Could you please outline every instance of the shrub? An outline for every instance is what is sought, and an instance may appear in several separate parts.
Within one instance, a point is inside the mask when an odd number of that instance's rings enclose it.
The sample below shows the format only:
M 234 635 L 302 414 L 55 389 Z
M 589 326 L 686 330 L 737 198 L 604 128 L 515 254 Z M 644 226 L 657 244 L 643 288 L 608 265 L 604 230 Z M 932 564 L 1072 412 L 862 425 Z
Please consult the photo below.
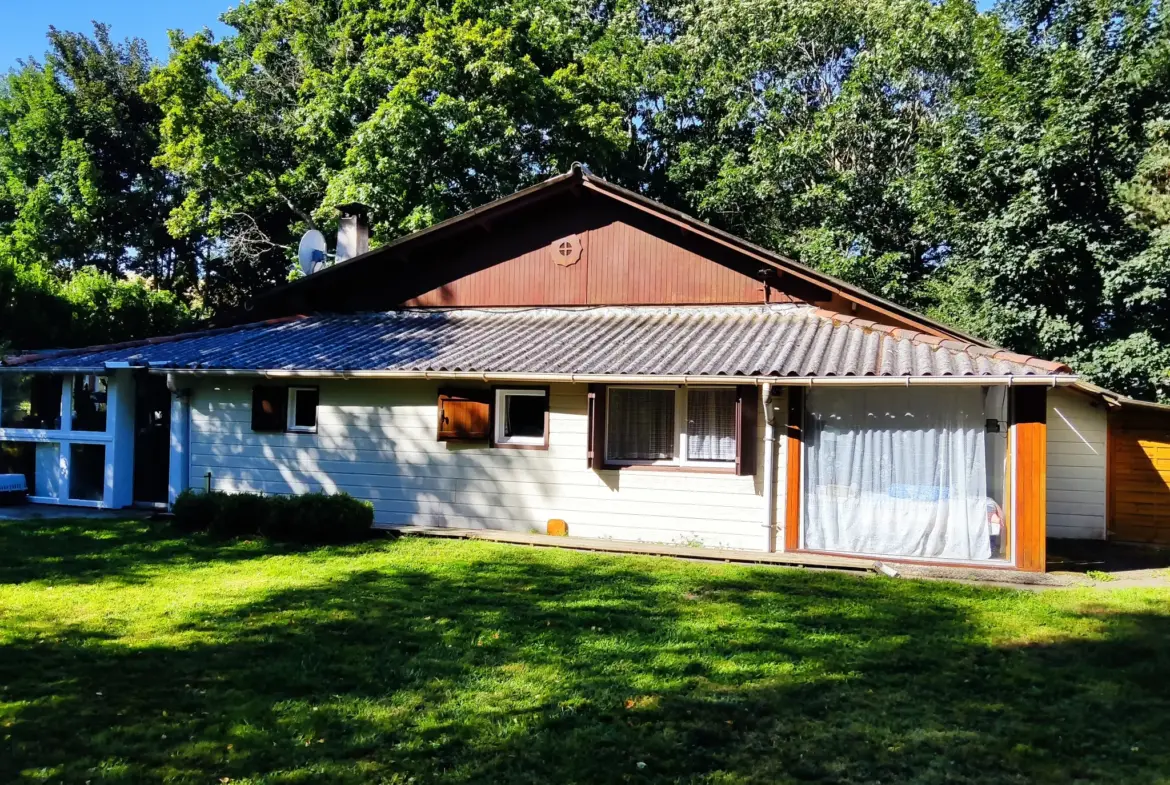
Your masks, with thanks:
M 213 536 L 225 538 L 242 537 L 259 534 L 266 528 L 265 520 L 270 514 L 272 505 L 270 498 L 255 493 L 240 493 L 234 494 L 220 493 L 217 508 L 209 524 L 208 530 Z
M 188 532 L 207 531 L 222 502 L 223 493 L 214 491 L 206 493 L 198 492 L 192 489 L 181 491 L 172 507 L 175 525 L 182 530 Z
M 347 494 L 311 493 L 289 497 L 285 497 L 272 508 L 266 535 L 275 539 L 317 543 L 333 543 L 354 541 L 368 536 L 373 522 L 373 509 L 372 504 L 355 499 Z
M 260 534 L 272 540 L 308 543 L 336 543 L 357 541 L 370 535 L 373 519 L 373 508 L 370 503 L 355 499 L 347 494 L 314 493 L 292 496 L 264 496 L 252 493 L 231 494 L 218 491 L 204 493 L 188 490 L 181 493 L 173 506 L 176 527 L 189 532 L 206 531 L 214 536 L 228 538 Z

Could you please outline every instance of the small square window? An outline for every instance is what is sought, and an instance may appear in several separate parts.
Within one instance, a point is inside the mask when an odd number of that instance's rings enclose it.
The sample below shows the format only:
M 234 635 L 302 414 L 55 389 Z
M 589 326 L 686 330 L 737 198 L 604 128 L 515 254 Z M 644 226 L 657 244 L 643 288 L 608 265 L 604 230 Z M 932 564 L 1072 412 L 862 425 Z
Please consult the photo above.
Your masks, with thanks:
M 494 440 L 497 445 L 534 446 L 544 447 L 547 443 L 547 428 L 548 394 L 544 389 L 499 389 L 495 395 L 495 413 Z
M 305 387 L 291 387 L 288 391 L 288 419 L 287 430 L 293 432 L 315 432 L 317 428 L 317 411 L 319 400 L 319 392 L 317 388 Z

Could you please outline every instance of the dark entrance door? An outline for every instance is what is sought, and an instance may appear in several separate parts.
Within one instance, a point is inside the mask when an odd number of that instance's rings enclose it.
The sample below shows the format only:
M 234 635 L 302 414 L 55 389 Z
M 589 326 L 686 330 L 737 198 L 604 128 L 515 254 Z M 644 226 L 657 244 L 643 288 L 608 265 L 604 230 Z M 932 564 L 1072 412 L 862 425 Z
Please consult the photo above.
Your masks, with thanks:
M 135 387 L 135 448 L 134 471 L 134 501 L 148 503 L 163 503 L 167 502 L 169 461 L 170 415 L 170 394 L 167 389 L 165 377 L 154 375 L 145 375 L 138 378 Z

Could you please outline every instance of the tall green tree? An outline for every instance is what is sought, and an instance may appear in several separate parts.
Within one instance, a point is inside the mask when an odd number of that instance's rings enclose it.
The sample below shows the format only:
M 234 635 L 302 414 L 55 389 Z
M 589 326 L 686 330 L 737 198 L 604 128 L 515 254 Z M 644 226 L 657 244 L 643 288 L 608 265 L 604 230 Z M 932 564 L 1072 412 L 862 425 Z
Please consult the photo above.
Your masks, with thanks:
M 887 296 L 914 301 L 934 242 L 919 231 L 908 195 L 920 143 L 945 110 L 955 75 L 969 67 L 976 10 L 966 0 L 887 0 L 696 0 L 664 12 L 675 17 L 654 49 L 650 86 L 659 92 L 661 109 L 649 120 L 669 183 L 666 196 L 684 201 L 706 219 Z
M 155 68 L 139 43 L 114 44 L 100 25 L 92 38 L 53 31 L 45 63 L 27 63 L 0 84 L 0 290 L 31 325 L 58 306 L 87 331 L 115 331 L 92 304 L 136 308 L 135 331 L 166 323 L 165 306 L 145 308 L 117 277 L 126 273 L 213 309 L 237 305 L 290 275 L 297 236 L 311 225 L 332 233 L 335 204 L 358 200 L 373 206 L 375 244 L 418 229 L 585 161 L 595 172 L 1007 347 L 1067 361 L 1092 380 L 1135 395 L 1170 395 L 1170 40 L 1165 5 L 1151 0 L 1008 0 L 989 13 L 967 0 L 506 0 L 246 0 L 222 17 L 233 32 L 222 39 L 175 33 L 167 65 Z
M 332 205 L 357 200 L 373 206 L 373 243 L 382 242 L 511 192 L 583 159 L 625 181 L 637 181 L 625 169 L 639 159 L 634 121 L 637 100 L 638 4 L 631 2 L 456 2 L 386 0 L 337 5 L 306 0 L 252 0 L 222 17 L 236 32 L 216 43 L 205 34 L 173 38 L 171 61 L 152 76 L 146 94 L 163 109 L 163 149 L 156 162 L 176 175 L 188 190 L 183 205 L 171 214 L 171 232 L 183 238 L 206 230 L 222 241 L 208 270 L 208 293 L 214 305 L 233 304 L 288 276 L 297 235 L 311 225 L 331 230 L 335 220 Z
M 1020 0 L 1002 5 L 997 16 L 985 19 L 971 45 L 976 64 L 969 78 L 958 80 L 946 123 L 922 146 L 913 200 L 919 223 L 941 248 L 941 265 L 927 284 L 927 294 L 938 316 L 998 343 L 1026 352 L 1064 359 L 1096 381 L 1146 397 L 1165 391 L 1170 321 L 1165 297 L 1166 275 L 1161 211 L 1152 195 L 1163 187 L 1164 147 L 1158 141 L 1170 97 L 1170 43 L 1165 6 L 1140 0 Z
M 202 237 L 172 237 L 165 220 L 181 196 L 174 176 L 152 165 L 158 151 L 160 112 L 141 93 L 153 64 L 143 42 L 136 40 L 119 43 L 111 40 L 107 26 L 95 24 L 93 37 L 49 29 L 49 50 L 43 63 L 30 60 L 0 83 L 0 252 L 20 261 L 76 269 L 92 266 L 116 276 L 129 271 L 147 277 L 162 289 L 194 286 L 198 278 L 197 256 Z
M 177 201 L 177 179 L 152 165 L 158 150 L 160 112 L 140 94 L 153 63 L 141 41 L 113 43 L 105 26 L 98 24 L 92 37 L 50 29 L 46 61 L 24 63 L 0 80 L 0 344 L 19 349 L 86 344 L 172 331 L 190 320 L 190 310 L 166 289 L 190 290 L 196 284 L 199 237 L 173 238 L 164 223 Z

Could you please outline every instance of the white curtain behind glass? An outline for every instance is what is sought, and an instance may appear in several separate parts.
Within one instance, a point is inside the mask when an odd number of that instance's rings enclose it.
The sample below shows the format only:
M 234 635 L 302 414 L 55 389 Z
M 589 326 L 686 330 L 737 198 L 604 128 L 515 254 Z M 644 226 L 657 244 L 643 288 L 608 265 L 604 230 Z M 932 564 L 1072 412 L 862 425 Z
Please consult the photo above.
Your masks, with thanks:
M 668 460 L 675 456 L 674 446 L 676 437 L 674 416 L 675 410 L 675 389 L 638 389 L 610 388 L 608 401 L 606 450 L 608 459 L 641 461 Z
M 736 391 L 732 388 L 716 389 L 689 389 L 687 393 L 688 423 L 686 443 L 688 460 L 721 461 L 734 461 L 736 456 L 735 429 Z
M 991 559 L 990 529 L 986 512 L 987 480 L 983 391 L 980 387 L 811 389 L 807 397 L 804 548 L 875 555 L 972 560 Z

